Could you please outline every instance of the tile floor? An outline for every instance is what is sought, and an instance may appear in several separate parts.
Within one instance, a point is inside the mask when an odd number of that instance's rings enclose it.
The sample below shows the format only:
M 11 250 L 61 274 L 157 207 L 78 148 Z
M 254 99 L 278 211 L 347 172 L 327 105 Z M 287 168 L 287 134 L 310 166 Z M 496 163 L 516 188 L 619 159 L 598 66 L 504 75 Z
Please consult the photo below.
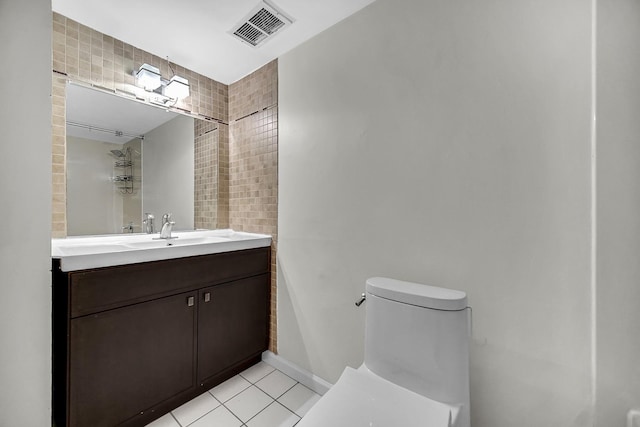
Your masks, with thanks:
M 293 427 L 321 397 L 316 393 L 264 362 L 260 362 L 232 378 L 176 409 L 150 424 L 146 427 Z

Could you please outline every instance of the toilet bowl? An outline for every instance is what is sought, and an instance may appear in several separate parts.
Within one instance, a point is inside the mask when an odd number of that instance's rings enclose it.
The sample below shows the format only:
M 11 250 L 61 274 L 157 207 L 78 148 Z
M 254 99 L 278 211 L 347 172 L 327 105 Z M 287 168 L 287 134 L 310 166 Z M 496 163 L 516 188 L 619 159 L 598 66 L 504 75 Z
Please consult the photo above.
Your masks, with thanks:
M 469 333 L 469 312 L 464 292 L 384 278 L 370 278 L 366 284 L 365 362 L 357 370 L 347 366 L 337 382 L 299 422 L 298 427 L 469 427 L 468 337 Z
M 336 384 L 318 401 L 296 426 L 301 427 L 369 427 L 373 426 L 388 427 L 446 427 L 455 426 L 460 408 L 434 401 L 383 379 L 362 366 L 357 370 L 347 367 Z

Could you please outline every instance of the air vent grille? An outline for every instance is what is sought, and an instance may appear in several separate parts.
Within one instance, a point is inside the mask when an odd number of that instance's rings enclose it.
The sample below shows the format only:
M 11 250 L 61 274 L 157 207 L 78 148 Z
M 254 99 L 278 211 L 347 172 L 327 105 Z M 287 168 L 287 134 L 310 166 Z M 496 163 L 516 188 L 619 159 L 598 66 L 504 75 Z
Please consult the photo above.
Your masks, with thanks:
M 268 36 L 248 23 L 245 23 L 233 33 L 237 36 L 243 40 L 255 46 Z
M 262 43 L 275 34 L 276 32 L 289 25 L 293 22 L 292 18 L 263 1 L 261 1 L 256 8 L 228 32 L 243 41 L 255 47 Z
M 262 8 L 253 16 L 248 21 L 257 27 L 264 32 L 270 35 L 272 34 L 280 28 L 286 24 L 277 17 L 264 8 Z

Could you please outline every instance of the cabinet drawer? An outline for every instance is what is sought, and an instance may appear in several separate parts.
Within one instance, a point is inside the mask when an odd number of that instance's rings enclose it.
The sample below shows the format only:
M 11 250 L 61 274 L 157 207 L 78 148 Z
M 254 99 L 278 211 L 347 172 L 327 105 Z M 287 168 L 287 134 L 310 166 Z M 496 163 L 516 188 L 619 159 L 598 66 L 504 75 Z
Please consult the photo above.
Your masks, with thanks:
M 69 273 L 70 289 L 70 313 L 73 318 L 148 300 L 191 290 L 206 286 L 261 274 L 269 271 L 270 263 L 270 248 L 254 249 L 193 257 L 150 262 Z

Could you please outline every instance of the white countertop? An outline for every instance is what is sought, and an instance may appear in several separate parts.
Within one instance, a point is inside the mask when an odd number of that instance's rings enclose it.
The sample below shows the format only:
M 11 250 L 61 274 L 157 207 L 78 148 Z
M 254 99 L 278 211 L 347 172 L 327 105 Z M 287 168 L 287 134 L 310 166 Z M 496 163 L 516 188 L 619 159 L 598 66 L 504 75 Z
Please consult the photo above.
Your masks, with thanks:
M 173 232 L 171 240 L 158 239 L 159 234 L 126 234 L 95 236 L 87 236 L 69 237 L 61 239 L 52 239 L 52 258 L 60 259 L 62 272 L 72 271 L 137 263 L 210 254 L 271 246 L 271 236 L 267 235 L 234 231 L 230 229 L 222 230 L 209 230 L 181 231 Z

